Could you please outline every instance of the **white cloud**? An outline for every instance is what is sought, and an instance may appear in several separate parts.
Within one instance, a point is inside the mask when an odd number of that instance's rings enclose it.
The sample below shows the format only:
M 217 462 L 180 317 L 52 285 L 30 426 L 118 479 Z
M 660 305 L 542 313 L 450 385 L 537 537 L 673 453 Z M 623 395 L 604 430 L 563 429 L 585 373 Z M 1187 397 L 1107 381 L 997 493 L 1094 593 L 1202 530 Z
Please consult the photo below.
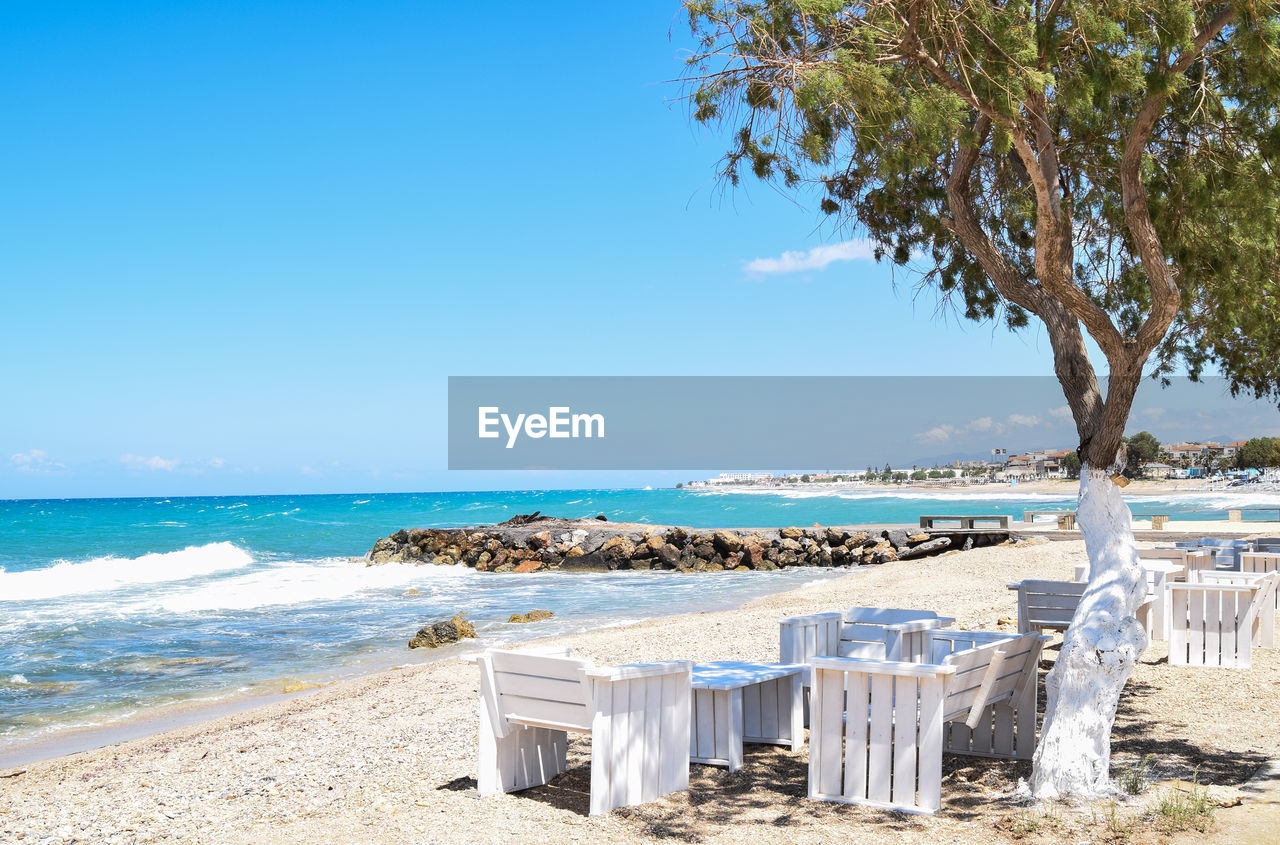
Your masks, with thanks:
M 207 462 L 208 466 L 215 469 L 220 469 L 224 467 L 226 463 L 225 459 L 218 457 L 212 457 Z
M 948 424 L 942 424 L 922 433 L 915 435 L 915 439 L 919 441 L 930 442 L 945 442 L 960 431 L 956 427 Z
M 65 464 L 50 460 L 47 453 L 43 450 L 34 448 L 24 453 L 17 453 L 10 456 L 9 463 L 17 472 L 34 473 L 54 472 L 66 469 Z
M 1062 405 L 1047 412 L 1048 416 L 1060 420 L 1073 420 L 1073 416 L 1070 407 L 1066 405 Z
M 775 258 L 756 258 L 746 263 L 743 269 L 749 273 L 766 275 L 787 274 L 808 270 L 821 270 L 835 262 L 858 260 L 870 260 L 874 258 L 873 248 L 867 240 L 850 240 L 838 244 L 818 246 L 807 251 L 788 251 Z
M 176 459 L 168 459 L 157 456 L 146 457 L 130 454 L 121 456 L 120 461 L 128 467 L 136 469 L 157 470 L 170 472 L 178 468 L 180 461 Z
M 939 443 L 949 441 L 952 437 L 962 434 L 975 434 L 1004 435 L 1014 427 L 1034 427 L 1041 424 L 1040 417 L 1033 415 L 1010 414 L 1006 422 L 996 422 L 990 417 L 975 418 L 962 426 L 957 426 L 950 424 L 942 424 L 914 436 L 917 441 Z

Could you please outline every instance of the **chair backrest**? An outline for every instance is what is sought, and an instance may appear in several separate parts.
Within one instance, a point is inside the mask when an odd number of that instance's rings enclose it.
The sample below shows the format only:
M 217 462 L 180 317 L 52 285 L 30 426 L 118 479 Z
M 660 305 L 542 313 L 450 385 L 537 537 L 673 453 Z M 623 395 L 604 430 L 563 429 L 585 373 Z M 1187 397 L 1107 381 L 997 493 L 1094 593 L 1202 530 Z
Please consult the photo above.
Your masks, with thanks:
M 1241 572 L 1267 572 L 1280 570 L 1280 553 L 1270 552 L 1242 552 L 1241 557 Z
M 1205 571 L 1189 574 L 1190 582 L 1168 584 L 1171 608 L 1169 647 L 1169 665 L 1183 665 L 1240 668 L 1249 668 L 1259 611 L 1263 602 L 1274 602 L 1275 581 L 1280 577 L 1274 574 L 1252 574 Z
M 489 649 L 476 658 L 482 674 L 481 692 L 500 737 L 508 732 L 510 723 L 538 726 L 561 730 L 590 731 L 594 712 L 591 683 L 586 673 L 594 668 L 589 660 L 567 656 L 553 656 L 545 653 Z
M 940 625 L 954 620 L 931 611 L 890 608 L 854 607 L 840 613 L 825 613 L 780 620 L 780 661 L 784 663 L 807 663 L 811 658 L 821 656 L 855 657 L 873 659 L 886 659 L 887 643 L 891 638 L 888 630 L 896 626 L 935 623 Z
M 885 659 L 887 655 L 887 630 L 890 626 L 935 621 L 942 618 L 936 612 L 906 609 L 862 607 L 853 607 L 843 612 L 839 638 L 838 656 L 877 659 Z
M 1018 591 L 1019 631 L 1026 632 L 1047 629 L 1064 630 L 1068 627 L 1082 596 L 1088 587 L 1087 583 L 1028 579 L 1009 587 Z
M 1260 552 L 1280 552 L 1280 537 L 1259 537 L 1252 541 L 1254 549 Z
M 1155 549 L 1142 549 L 1138 550 L 1138 556 L 1140 560 L 1167 560 L 1186 565 L 1187 550 L 1180 548 L 1167 549 L 1163 548 L 1157 548 Z
M 817 656 L 838 656 L 840 639 L 841 613 L 832 612 L 788 618 L 780 621 L 780 663 L 803 664 Z

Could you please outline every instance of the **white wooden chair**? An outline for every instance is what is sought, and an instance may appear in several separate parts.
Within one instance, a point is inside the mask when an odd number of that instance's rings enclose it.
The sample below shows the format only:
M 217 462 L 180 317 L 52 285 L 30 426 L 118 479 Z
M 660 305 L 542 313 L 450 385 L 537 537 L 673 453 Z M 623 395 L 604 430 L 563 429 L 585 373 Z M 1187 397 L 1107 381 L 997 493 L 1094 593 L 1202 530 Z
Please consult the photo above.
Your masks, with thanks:
M 936 612 L 905 609 L 854 607 L 842 612 L 829 612 L 780 620 L 780 664 L 806 664 L 815 656 L 830 656 L 884 659 L 891 653 L 899 654 L 919 650 L 916 643 L 924 632 L 954 624 L 954 618 L 939 616 Z M 807 674 L 803 683 L 805 699 L 804 716 L 807 727 L 810 709 L 807 704 L 812 680 Z
M 1067 630 L 1088 584 L 1080 581 L 1057 581 L 1030 579 L 1006 586 L 1017 593 L 1018 619 L 1019 632 L 1054 630 Z M 1150 633 L 1152 629 L 1150 617 L 1154 597 L 1149 591 L 1136 614 L 1138 619 Z
M 811 657 L 820 656 L 856 657 L 882 659 L 891 651 L 898 652 L 913 650 L 907 641 L 927 631 L 945 627 L 955 622 L 954 618 L 940 616 L 937 612 L 905 609 L 854 607 L 841 613 L 833 612 L 791 618 L 780 621 L 780 663 L 806 663 Z
M 599 669 L 586 659 L 570 657 L 568 652 L 486 650 L 475 659 L 481 671 L 478 790 L 483 797 L 543 785 L 566 769 L 567 731 L 591 733 L 590 813 L 595 816 L 618 807 L 644 803 L 688 787 L 689 767 L 692 662 L 680 661 Z
M 1263 573 L 1280 571 L 1280 552 L 1243 552 L 1241 556 L 1241 573 Z M 1276 609 L 1280 611 L 1280 589 L 1276 589 L 1274 602 Z
M 943 751 L 989 757 L 1030 759 L 1035 747 L 1037 666 L 1045 637 L 1032 633 L 1013 635 L 992 632 L 930 631 L 922 639 L 922 652 L 931 662 L 883 661 L 855 658 L 815 657 L 811 708 L 809 798 L 885 807 L 908 812 L 935 812 L 941 806 L 941 756 Z
M 1233 668 L 1250 668 L 1252 646 L 1274 648 L 1275 593 L 1280 573 L 1203 572 L 1189 573 L 1190 582 L 1169 584 L 1171 608 L 1169 650 L 1169 665 Z

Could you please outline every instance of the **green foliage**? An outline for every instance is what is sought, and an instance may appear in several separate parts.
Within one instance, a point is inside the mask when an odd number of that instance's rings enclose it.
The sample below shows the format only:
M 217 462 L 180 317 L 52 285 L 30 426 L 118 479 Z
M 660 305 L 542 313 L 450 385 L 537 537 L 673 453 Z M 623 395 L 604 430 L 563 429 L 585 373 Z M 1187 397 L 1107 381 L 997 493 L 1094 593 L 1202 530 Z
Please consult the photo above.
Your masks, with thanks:
M 1080 457 L 1075 451 L 1071 451 L 1061 459 L 1061 463 L 1066 472 L 1068 477 L 1072 479 L 1079 479 L 1082 465 Z
M 1145 462 L 1155 461 L 1160 455 L 1161 443 L 1150 433 L 1145 430 L 1125 440 L 1126 456 L 1126 463 L 1125 474 L 1129 477 L 1141 477 L 1143 474 L 1141 466 Z
M 1042 128 L 1058 155 L 1057 208 L 1071 227 L 1065 273 L 1131 342 L 1154 305 L 1152 283 L 1141 261 L 1122 199 L 1121 157 L 1145 101 L 1160 95 L 1160 117 L 1143 147 L 1142 168 L 1150 220 L 1167 265 L 1174 267 L 1182 301 L 1175 321 L 1154 353 L 1154 372 L 1164 376 L 1185 367 L 1195 378 L 1210 367 L 1225 375 L 1234 391 L 1280 398 L 1280 42 L 1280 0 L 1211 5 L 1194 0 L 1066 0 L 1060 3 L 887 0 L 688 0 L 685 5 L 697 44 L 687 72 L 694 120 L 725 126 L 732 134 L 722 173 L 735 186 L 745 171 L 806 195 L 836 222 L 854 224 L 874 242 L 877 257 L 912 267 L 956 311 L 971 320 L 999 319 L 1014 330 L 1028 324 L 1029 313 L 1002 294 L 957 233 L 946 182 L 963 148 L 977 147 L 978 157 L 968 183 L 969 203 L 990 244 L 1020 277 L 1039 285 L 1036 249 L 1044 208 L 1014 134 L 1033 139 Z M 1219 31 L 1210 22 L 1226 9 L 1234 15 Z M 1194 39 L 1207 28 L 1214 34 L 1202 48 Z
M 811 477 L 807 474 L 802 474 L 800 477 L 800 481 L 803 483 L 810 483 Z
M 1236 466 L 1240 468 L 1255 468 L 1280 467 L 1280 438 L 1270 437 L 1251 438 L 1236 454 Z
M 924 470 L 916 470 L 911 473 L 910 478 L 911 480 L 922 481 L 928 479 L 928 473 Z

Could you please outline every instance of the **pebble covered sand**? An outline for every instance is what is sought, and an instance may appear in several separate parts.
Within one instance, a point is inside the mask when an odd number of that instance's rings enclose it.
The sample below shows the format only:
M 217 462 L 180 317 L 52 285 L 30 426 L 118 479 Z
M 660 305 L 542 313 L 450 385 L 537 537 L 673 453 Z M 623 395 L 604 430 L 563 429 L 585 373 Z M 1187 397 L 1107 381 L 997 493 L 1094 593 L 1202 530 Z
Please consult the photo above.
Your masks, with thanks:
M 726 842 L 905 842 L 1106 841 L 1113 837 L 1090 809 L 1049 826 L 1020 823 L 1031 811 L 1013 795 L 1018 777 L 1028 775 L 1030 765 L 946 757 L 942 813 L 914 816 L 806 799 L 807 752 L 749 745 L 741 771 L 694 765 L 690 791 L 597 818 L 588 816 L 588 740 L 571 737 L 570 770 L 546 787 L 484 800 L 475 791 L 477 669 L 459 658 L 347 681 L 267 706 L 141 739 L 0 772 L 0 842 L 637 842 L 659 840 Z M 681 658 L 776 661 L 778 618 L 863 605 L 932 609 L 954 616 L 964 628 L 1012 630 L 1015 603 L 1005 584 L 1027 577 L 1070 578 L 1073 565 L 1085 558 L 1081 541 L 998 547 L 855 571 L 848 576 L 755 601 L 739 610 L 668 617 L 557 640 L 602 664 Z M 1228 790 L 1280 753 L 1280 721 L 1275 715 L 1280 669 L 1276 652 L 1256 651 L 1251 672 L 1168 667 L 1164 644 L 1155 644 L 1144 656 L 1122 700 L 1114 738 L 1116 764 L 1147 758 L 1153 778 L 1195 778 Z M 1158 832 L 1138 825 L 1126 841 L 1164 841 Z M 1042 672 L 1057 653 L 1051 645 Z

